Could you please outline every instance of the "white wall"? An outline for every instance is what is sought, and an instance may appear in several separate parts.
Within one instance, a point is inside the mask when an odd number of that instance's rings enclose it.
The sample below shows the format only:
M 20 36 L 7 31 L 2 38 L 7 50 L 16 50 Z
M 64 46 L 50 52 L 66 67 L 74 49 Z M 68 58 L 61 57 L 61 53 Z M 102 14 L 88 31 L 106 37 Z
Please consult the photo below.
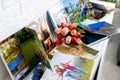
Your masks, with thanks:
M 4 40 L 4 39 L 13 34 L 22 28 L 26 25 L 28 24 L 35 19 L 40 17 L 40 16 L 44 15 L 47 10 L 54 5 L 56 5 L 54 4 L 60 0 L 0 0 L 0 41 Z M 0 60 L 0 80 L 8 80 L 8 78 L 4 76 L 8 76 L 5 72 L 6 70 L 2 67 L 4 67 L 2 63 L 1 62 Z
M 44 14 L 45 14 L 46 10 L 47 10 L 52 6 L 58 1 L 60 0 L 0 0 L 0 41 L 1 41 L 7 37 L 14 33 L 23 27 L 32 20 L 33 20 L 39 17 Z

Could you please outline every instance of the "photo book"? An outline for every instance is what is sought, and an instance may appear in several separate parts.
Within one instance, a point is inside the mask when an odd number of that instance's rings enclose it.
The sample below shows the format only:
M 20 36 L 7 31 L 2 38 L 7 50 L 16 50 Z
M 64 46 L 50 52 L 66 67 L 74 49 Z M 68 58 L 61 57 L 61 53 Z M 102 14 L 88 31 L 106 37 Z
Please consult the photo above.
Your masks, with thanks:
M 23 80 L 32 70 L 33 72 L 33 76 L 32 74 L 31 80 L 36 80 L 34 79 L 38 80 L 36 78 L 40 79 L 40 78 L 44 72 L 45 68 L 51 69 L 50 63 L 49 62 L 48 55 L 46 53 L 42 44 L 43 43 L 39 41 L 37 34 L 34 30 L 28 28 L 24 28 L 20 30 L 11 36 L 0 42 L 0 54 L 7 69 L 11 77 L 11 80 Z M 38 74 L 41 72 L 41 74 L 39 75 L 35 75 Z
M 39 39 L 42 44 L 44 48 L 44 49 L 49 56 L 49 54 L 48 53 L 55 47 L 53 35 L 52 34 L 50 28 L 47 23 L 47 21 L 45 17 L 46 16 L 41 16 L 41 17 L 35 20 L 28 25 L 25 27 L 27 27 L 36 31 Z
M 92 23 L 98 22 L 98 20 L 96 20 L 90 19 L 90 17 L 94 12 L 94 10 L 92 10 L 94 6 L 94 4 L 93 6 L 89 0 L 85 0 L 85 1 L 87 4 L 89 9 L 87 10 L 85 19 L 82 20 L 84 21 L 80 21 L 80 19 L 81 15 L 80 17 L 81 11 L 80 0 L 66 0 L 68 1 L 64 0 L 62 0 L 48 10 L 48 15 L 49 13 L 48 17 L 49 15 L 49 20 L 51 21 L 53 28 L 53 32 L 54 30 L 54 29 L 59 28 L 60 24 L 63 23 L 68 24 L 72 24 L 76 26 L 80 26 L 80 28 L 82 31 L 86 31 L 85 32 L 84 36 L 85 35 L 82 39 L 82 41 L 86 44 L 90 44 L 95 42 L 96 41 L 103 40 L 107 37 L 105 35 L 97 34 L 93 33 L 92 31 L 90 32 L 88 28 L 86 30 L 85 28 L 87 27 L 82 27 L 82 26 L 87 24 Z
M 93 59 L 89 59 L 81 57 L 70 55 L 66 54 L 62 54 L 58 52 L 56 52 L 50 63 L 52 68 L 52 71 L 48 69 L 45 71 L 41 79 L 39 80 L 89 80 L 91 75 L 94 62 L 94 61 Z

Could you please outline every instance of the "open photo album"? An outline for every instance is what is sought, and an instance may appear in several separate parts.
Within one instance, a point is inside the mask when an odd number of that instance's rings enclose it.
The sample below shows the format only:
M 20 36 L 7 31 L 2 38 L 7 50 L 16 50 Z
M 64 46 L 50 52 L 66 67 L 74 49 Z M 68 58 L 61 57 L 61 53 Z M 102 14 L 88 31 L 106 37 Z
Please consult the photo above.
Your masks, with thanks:
M 83 21 L 82 19 L 81 21 L 82 11 L 81 3 L 79 3 L 83 0 L 62 0 L 60 1 L 48 10 L 48 14 L 50 22 L 52 23 L 53 31 L 55 30 L 53 29 L 59 28 L 61 23 L 70 24 L 72 24 L 76 26 L 80 26 L 78 27 L 82 30 L 84 30 L 85 34 L 83 35 L 85 35 L 82 39 L 82 41 L 86 44 L 90 44 L 96 42 L 94 41 L 98 41 L 98 42 L 102 40 L 106 39 L 108 34 L 110 34 L 115 31 L 116 31 L 116 28 L 115 28 L 111 30 L 111 28 L 109 28 L 110 33 L 106 31 L 106 32 L 102 32 L 103 28 L 101 31 L 101 32 L 93 30 L 87 26 L 90 24 L 98 23 L 100 19 L 101 19 L 107 15 L 105 14 L 110 14 L 111 11 L 113 11 L 113 9 L 109 11 L 106 7 L 105 5 L 97 3 L 92 2 L 88 0 L 84 0 L 87 6 L 87 9 L 84 14 L 85 14 Z M 107 33 L 107 35 L 106 35 L 100 33 L 105 33 L 105 34 Z M 103 30 L 105 31 L 105 29 Z
M 98 51 L 95 50 L 86 46 L 85 44 L 76 46 L 74 44 L 72 45 L 67 46 L 65 45 L 61 45 L 57 47 L 54 55 L 50 64 L 49 61 L 48 56 L 41 41 L 39 40 L 37 32 L 35 30 L 25 27 L 17 32 L 11 36 L 0 42 L 0 54 L 3 59 L 4 63 L 5 64 L 8 71 L 11 76 L 11 80 L 40 80 L 38 79 L 45 80 L 49 80 L 53 79 L 56 80 L 57 74 L 54 68 L 53 69 L 53 65 L 59 65 L 60 67 L 60 63 L 67 63 L 69 62 L 73 67 L 77 67 L 78 71 L 80 70 L 80 72 L 77 72 L 76 71 L 74 75 L 74 71 L 70 71 L 66 69 L 65 70 L 64 79 L 66 80 L 69 78 L 70 80 L 74 80 L 74 78 L 78 78 L 83 80 L 87 80 L 90 76 L 91 73 L 94 60 L 97 55 Z M 53 74 L 56 73 L 56 76 L 51 76 L 52 73 Z M 48 77 L 44 79 L 44 76 L 46 76 L 46 73 Z M 74 77 L 69 77 L 70 74 L 72 76 L 73 73 L 73 76 Z M 76 73 L 80 73 L 80 75 L 77 75 Z M 47 67 L 47 71 L 46 69 Z M 48 74 L 49 72 L 50 74 Z M 66 77 L 65 75 L 66 73 Z M 67 62 L 64 62 L 65 61 Z M 90 67 L 87 67 L 88 66 Z M 51 72 L 52 71 L 54 72 Z
M 112 11 L 114 10 L 112 9 L 113 10 L 108 10 L 105 5 L 97 3 L 87 0 L 62 0 L 60 1 L 55 5 L 48 10 L 49 16 L 54 28 L 55 28 L 59 27 L 60 23 L 68 23 L 79 25 L 79 23 L 83 22 L 84 20 L 89 19 L 96 21 L 98 21 L 102 18 L 106 16 L 106 14 L 108 14 Z M 84 6 L 81 5 L 84 3 Z
M 66 54 L 62 54 L 58 52 L 56 52 L 53 58 L 50 63 L 52 68 L 52 71 L 47 69 L 44 73 L 41 79 L 39 80 L 89 80 L 92 72 L 92 69 L 94 61 L 93 59 L 89 59 L 81 57 L 70 55 Z
M 34 30 L 28 28 L 24 28 L 22 29 L 11 36 L 0 42 L 0 56 L 2 57 L 4 64 L 5 64 L 8 71 L 11 77 L 11 80 L 23 80 L 33 69 L 33 73 L 38 74 L 40 73 L 38 72 L 42 72 L 41 74 L 36 76 L 37 75 L 32 75 L 31 80 L 34 80 L 36 78 L 40 78 L 42 75 L 46 67 L 49 69 L 51 69 L 51 67 L 49 63 L 48 55 L 46 53 L 42 44 L 39 40 L 37 34 Z
M 35 20 L 26 26 L 27 27 L 36 31 L 39 39 L 43 46 L 47 54 L 55 47 L 54 40 L 52 33 L 50 30 L 50 28 L 47 23 L 47 21 L 45 17 L 46 16 L 41 16 L 41 17 Z

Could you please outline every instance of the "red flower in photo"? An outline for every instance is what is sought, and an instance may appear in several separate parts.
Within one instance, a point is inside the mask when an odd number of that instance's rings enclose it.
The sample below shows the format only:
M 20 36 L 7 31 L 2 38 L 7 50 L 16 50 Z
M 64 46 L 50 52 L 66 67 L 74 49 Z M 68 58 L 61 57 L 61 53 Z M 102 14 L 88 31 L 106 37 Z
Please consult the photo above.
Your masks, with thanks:
M 67 27 L 71 30 L 75 30 L 76 28 L 77 27 L 71 24 Z
M 80 32 L 75 33 L 77 34 L 77 38 L 80 38 L 81 40 L 82 36 L 80 33 Z
M 62 43 L 63 42 L 59 39 L 57 40 L 56 40 L 55 44 L 58 45 Z
M 72 24 L 66 25 L 65 23 L 61 23 L 60 28 L 56 28 L 55 31 L 57 34 L 58 41 L 57 39 L 56 44 L 57 45 L 58 45 L 62 43 L 63 42 L 67 44 L 74 43 L 78 44 L 82 44 L 81 37 L 82 39 L 82 36 L 80 32 L 78 32 L 76 26 L 75 26 Z
M 58 33 L 60 34 L 57 34 L 57 37 L 58 39 L 62 39 L 63 37 L 62 33 Z
M 72 36 L 72 42 L 76 42 L 77 37 L 76 36 Z
M 67 25 L 65 23 L 61 23 L 60 28 L 65 28 Z

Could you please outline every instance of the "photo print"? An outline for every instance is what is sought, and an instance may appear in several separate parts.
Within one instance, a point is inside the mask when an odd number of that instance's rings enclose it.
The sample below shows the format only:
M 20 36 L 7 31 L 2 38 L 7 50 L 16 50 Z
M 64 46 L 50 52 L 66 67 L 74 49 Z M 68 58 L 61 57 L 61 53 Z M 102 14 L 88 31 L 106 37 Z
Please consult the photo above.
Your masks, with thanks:
M 53 37 L 49 28 L 48 23 L 47 25 L 47 21 L 45 17 L 46 16 L 43 16 L 39 18 L 38 19 L 33 21 L 32 23 L 27 26 L 28 28 L 33 29 L 37 32 L 38 37 L 40 41 L 41 43 L 42 41 L 42 44 L 46 52 L 49 53 L 55 46 L 54 42 Z
M 50 14 L 50 19 L 52 23 L 54 28 L 60 27 L 59 26 L 62 22 L 65 23 L 79 25 L 79 24 L 81 20 L 80 19 L 82 15 L 81 10 L 82 12 L 82 8 L 80 4 L 80 0 L 73 0 L 75 1 L 71 0 L 62 0 L 59 2 L 54 6 L 48 10 L 49 16 Z M 86 6 L 87 4 L 90 8 L 91 6 L 91 5 L 89 1 L 90 0 L 85 0 Z M 83 17 L 87 18 L 88 18 L 88 16 L 90 11 L 89 9 L 86 13 L 85 11 L 86 16 Z
M 43 75 L 41 79 L 42 80 L 89 80 L 90 76 L 91 72 L 92 74 L 92 69 L 94 61 L 94 60 L 81 57 L 73 56 L 65 54 L 57 53 L 55 53 L 55 54 L 52 60 L 51 61 L 52 70 L 54 71 L 51 71 L 47 69 Z
M 3 57 L 4 61 L 5 59 L 5 63 L 6 63 L 8 68 L 11 73 L 13 78 L 15 79 L 13 80 L 19 80 L 23 79 L 24 75 L 25 77 L 27 73 L 30 72 L 30 68 L 29 65 L 24 56 L 21 49 L 20 48 L 18 43 L 15 37 L 15 35 L 13 35 L 7 38 L 1 42 L 0 43 L 0 52 Z

